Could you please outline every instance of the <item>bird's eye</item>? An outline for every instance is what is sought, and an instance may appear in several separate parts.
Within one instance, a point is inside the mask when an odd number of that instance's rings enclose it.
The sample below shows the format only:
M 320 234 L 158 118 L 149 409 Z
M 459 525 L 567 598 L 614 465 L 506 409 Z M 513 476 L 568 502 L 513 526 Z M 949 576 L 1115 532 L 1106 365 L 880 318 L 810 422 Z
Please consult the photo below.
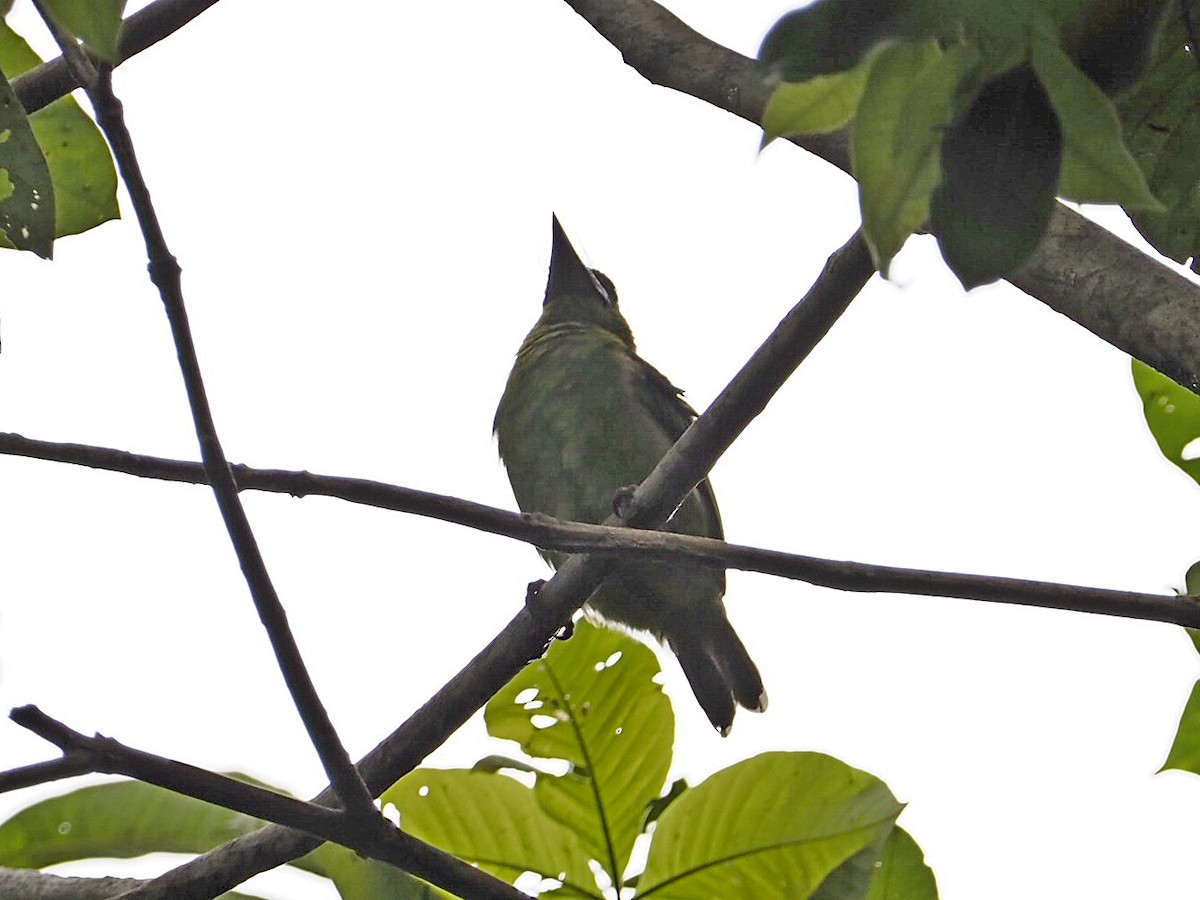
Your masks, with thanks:
M 607 305 L 612 306 L 616 305 L 617 301 L 617 296 L 614 283 L 603 273 L 594 269 L 590 269 L 589 272 L 592 277 L 593 282 L 598 292 Z

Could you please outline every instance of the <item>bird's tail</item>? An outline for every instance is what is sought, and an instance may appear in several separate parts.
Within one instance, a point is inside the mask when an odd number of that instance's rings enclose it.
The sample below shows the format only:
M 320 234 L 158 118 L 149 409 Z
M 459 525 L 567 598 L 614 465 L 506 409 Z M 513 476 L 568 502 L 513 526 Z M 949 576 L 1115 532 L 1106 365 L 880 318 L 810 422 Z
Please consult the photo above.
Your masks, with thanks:
M 693 623 L 685 630 L 668 636 L 668 642 L 676 655 L 698 701 L 713 726 L 724 736 L 731 730 L 736 704 L 756 712 L 766 711 L 767 697 L 759 671 L 722 610 L 718 609 L 715 616 L 706 616 L 702 628 Z

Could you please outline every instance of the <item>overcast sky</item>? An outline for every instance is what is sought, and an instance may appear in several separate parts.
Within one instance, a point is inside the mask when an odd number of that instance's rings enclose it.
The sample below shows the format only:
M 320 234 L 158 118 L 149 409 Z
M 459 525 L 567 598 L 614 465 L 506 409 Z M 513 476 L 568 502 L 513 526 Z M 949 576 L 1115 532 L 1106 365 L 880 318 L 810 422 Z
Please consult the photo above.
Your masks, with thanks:
M 830 166 L 782 143 L 758 155 L 758 129 L 696 100 L 647 84 L 563 2 L 294 5 L 229 0 L 119 70 L 115 81 L 183 281 L 217 424 L 232 461 L 370 478 L 515 507 L 489 429 L 514 351 L 540 311 L 554 210 L 587 260 L 613 278 L 642 353 L 704 409 L 858 224 L 854 183 Z M 949 599 L 854 595 L 731 572 L 726 604 L 771 693 L 769 713 L 740 715 L 728 740 L 712 733 L 671 657 L 663 658 L 679 724 L 674 774 L 695 781 L 765 749 L 820 749 L 883 778 L 907 807 L 900 821 L 926 851 L 945 899 L 1194 897 L 1200 780 L 1178 772 L 1157 775 L 1199 666 L 1181 628 Z M 820 556 L 1168 593 L 1200 554 L 1200 489 L 1161 459 L 1144 426 L 1124 355 L 1005 283 L 963 295 L 927 239 L 913 239 L 894 263 L 891 283 L 877 279 L 712 473 L 730 540 Z M 208 490 L 7 457 L 0 460 L 0 709 L 31 702 L 75 728 L 214 769 L 240 770 L 308 797 L 325 781 L 284 689 Z M 456 672 L 511 616 L 544 564 L 529 546 L 451 526 L 334 501 L 245 494 L 245 504 L 317 686 L 353 755 L 363 754 Z M 54 264 L 6 253 L 1 301 L 0 430 L 193 460 L 198 455 L 167 328 L 132 220 L 59 243 Z M 749 55 L 785 4 L 674 0 L 668 6 L 707 36 Z M 54 756 L 41 740 L 0 721 L 0 767 Z M 430 761 L 465 767 L 492 749 L 475 719 Z M 298 873 L 248 887 L 280 897 L 333 897 L 333 889 Z M 0 798 L 0 817 L 56 791 L 51 787 Z

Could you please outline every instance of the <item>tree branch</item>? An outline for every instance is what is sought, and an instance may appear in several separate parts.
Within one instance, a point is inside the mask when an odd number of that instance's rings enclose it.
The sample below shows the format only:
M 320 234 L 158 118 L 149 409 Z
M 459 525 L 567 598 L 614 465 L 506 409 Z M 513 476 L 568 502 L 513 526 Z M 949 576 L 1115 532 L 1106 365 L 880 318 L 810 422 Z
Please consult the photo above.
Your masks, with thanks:
M 1200 287 L 1082 216 L 1058 204 L 1046 234 L 1032 258 L 1008 281 L 1118 348 L 1143 361 L 1192 390 L 1200 390 Z M 707 39 L 653 0 L 567 0 L 569 5 L 620 52 L 625 62 L 653 83 L 693 96 L 756 124 L 760 122 L 770 92 L 756 68 L 755 61 Z M 849 172 L 849 154 L 845 133 L 795 138 L 794 143 Z
M 84 87 L 128 191 L 145 242 L 151 280 L 159 291 L 171 330 L 207 476 L 253 600 L 273 648 L 279 667 L 310 737 L 343 808 L 367 820 L 380 818 L 371 798 L 338 735 L 316 691 L 262 557 L 220 443 L 206 393 L 182 293 L 181 270 L 167 245 L 124 118 L 122 105 L 111 89 L 111 70 L 105 65 L 97 71 L 72 36 L 64 32 L 38 1 L 34 2 L 61 49 L 73 76 Z
M 156 0 L 123 21 L 118 41 L 119 60 L 123 62 L 170 35 L 215 4 L 218 0 Z M 38 66 L 12 79 L 12 87 L 27 113 L 32 113 L 46 106 L 80 86 L 74 78 L 64 57 L 59 57 Z
M 289 494 L 296 497 L 324 496 L 368 506 L 432 518 L 558 551 L 616 556 L 647 556 L 667 562 L 689 562 L 701 565 L 767 574 L 840 590 L 947 597 L 1041 607 L 1163 622 L 1200 628 L 1200 605 L 1192 598 L 999 577 L 926 570 L 827 559 L 742 545 L 694 535 L 564 521 L 541 513 L 517 513 L 463 499 L 369 480 L 274 469 L 258 469 L 239 464 L 231 467 L 240 489 Z M 32 440 L 13 434 L 0 432 L 0 454 L 67 463 L 143 477 L 195 484 L 207 483 L 200 463 L 140 455 L 114 449 Z
M 309 803 L 203 769 L 132 748 L 108 737 L 82 735 L 31 705 L 12 710 L 9 718 L 63 750 L 65 760 L 73 759 L 88 766 L 90 771 L 119 774 L 256 818 L 278 823 L 344 846 L 368 857 L 390 864 L 463 897 L 526 900 L 527 896 L 503 881 L 401 831 L 382 816 L 363 817 Z
M 705 474 L 720 453 L 760 410 L 875 271 L 858 232 L 831 258 L 813 286 L 710 407 L 676 443 L 629 500 L 627 513 L 640 524 L 653 526 L 664 521 Z M 553 634 L 597 587 L 613 563 L 609 554 L 573 555 L 538 592 L 537 603 L 526 605 L 494 639 L 429 700 L 359 762 L 359 770 L 373 793 L 378 793 L 418 765 L 428 753 L 440 745 L 530 660 L 539 657 Z M 208 896 L 196 888 L 198 883 L 225 890 L 248 877 L 312 850 L 314 843 L 307 836 L 271 826 L 215 849 L 130 893 L 129 900 L 162 897 L 190 900 Z M 328 788 L 313 802 L 328 803 Z M 615 514 L 605 524 L 621 522 Z M 714 429 L 714 418 L 723 430 Z

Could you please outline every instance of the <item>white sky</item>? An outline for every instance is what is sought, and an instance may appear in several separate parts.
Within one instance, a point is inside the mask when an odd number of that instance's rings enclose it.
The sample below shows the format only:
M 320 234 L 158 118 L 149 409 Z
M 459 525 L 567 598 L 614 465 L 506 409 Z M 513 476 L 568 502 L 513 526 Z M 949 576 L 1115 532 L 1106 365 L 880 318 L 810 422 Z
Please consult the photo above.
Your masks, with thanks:
M 642 352 L 703 410 L 857 224 L 854 184 L 829 166 L 783 144 L 757 156 L 758 130 L 698 101 L 649 85 L 561 1 L 533 3 L 294 5 L 228 1 L 118 71 L 116 83 L 183 280 L 217 423 L 232 461 L 366 477 L 514 507 L 489 428 L 515 349 L 539 312 L 554 209 L 587 259 L 613 277 Z M 1177 772 L 1155 776 L 1199 668 L 1180 628 L 948 599 L 849 595 L 731 572 L 727 607 L 766 679 L 772 706 L 766 716 L 741 715 L 726 741 L 711 732 L 671 658 L 664 659 L 679 721 L 675 773 L 691 780 L 766 749 L 819 749 L 884 778 L 908 807 L 900 820 L 926 851 L 945 899 L 1194 897 L 1194 849 L 1200 836 L 1200 780 Z M 1166 592 L 1199 555 L 1200 489 L 1160 458 L 1142 423 L 1125 355 L 1005 284 L 964 295 L 922 238 L 897 258 L 891 283 L 876 282 L 713 472 L 730 540 L 814 555 Z M 242 770 L 307 797 L 325 782 L 284 689 L 207 490 L 9 457 L 0 458 L 0 709 L 31 702 L 76 728 L 211 768 Z M 353 756 L 365 752 L 465 663 L 509 618 L 543 565 L 530 547 L 460 528 L 327 500 L 245 494 L 245 503 L 317 685 Z M 10 253 L 1 260 L 0 430 L 189 459 L 197 453 L 166 326 L 132 220 L 60 243 L 53 265 Z M 670 8 L 709 37 L 751 55 L 783 4 L 673 0 Z M 0 720 L 0 767 L 53 757 L 48 744 Z M 466 766 L 489 750 L 476 719 L 430 762 Z M 298 874 L 248 886 L 277 897 L 333 897 L 333 889 Z M 0 796 L 0 818 L 54 791 Z

